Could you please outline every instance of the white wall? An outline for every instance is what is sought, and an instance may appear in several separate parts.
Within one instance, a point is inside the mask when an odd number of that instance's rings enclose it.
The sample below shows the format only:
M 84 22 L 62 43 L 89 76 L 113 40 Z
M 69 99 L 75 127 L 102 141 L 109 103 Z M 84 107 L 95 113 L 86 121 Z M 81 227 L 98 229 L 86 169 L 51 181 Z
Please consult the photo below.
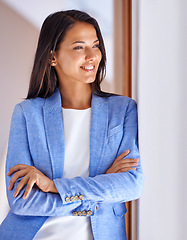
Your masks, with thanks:
M 187 223 L 186 219 L 187 213 L 187 209 L 186 205 L 187 201 L 187 179 L 186 175 L 187 159 L 186 153 L 187 147 L 187 129 L 186 125 L 187 121 L 187 93 L 186 95 L 187 86 L 187 1 L 183 0 L 139 0 L 139 29 L 138 50 L 138 76 L 137 74 L 138 86 L 139 128 L 140 148 L 145 178 L 145 183 L 143 195 L 140 201 L 139 218 L 140 240 L 182 240 L 187 238 Z
M 4 150 L 7 143 L 10 123 L 13 108 L 16 103 L 22 101 L 24 97 L 26 97 L 30 74 L 36 46 L 37 38 L 39 30 L 34 27 L 33 25 L 28 22 L 2 2 L 0 2 L 0 28 L 1 38 L 0 51 L 1 55 L 0 62 L 0 67 L 1 71 L 0 78 L 0 110 L 1 114 L 0 119 L 0 158 L 2 155 Z

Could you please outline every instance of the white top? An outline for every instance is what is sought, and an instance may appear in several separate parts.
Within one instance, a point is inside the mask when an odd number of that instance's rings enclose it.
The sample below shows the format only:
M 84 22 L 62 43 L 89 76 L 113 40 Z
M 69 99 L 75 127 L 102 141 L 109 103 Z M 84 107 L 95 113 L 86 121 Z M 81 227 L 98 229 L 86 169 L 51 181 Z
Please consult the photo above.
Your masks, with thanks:
M 91 112 L 91 108 L 86 109 L 82 110 L 72 109 L 66 109 L 62 108 L 63 112 L 64 135 L 65 139 L 65 156 L 63 178 L 72 178 L 77 176 L 88 177 L 89 175 L 90 146 L 90 132 Z M 72 216 L 64 216 L 62 217 L 49 217 L 37 234 L 34 239 L 37 240 L 62 240 L 66 239 L 71 240 L 79 239 L 84 240 L 93 240 L 93 236 L 91 228 L 90 217 Z

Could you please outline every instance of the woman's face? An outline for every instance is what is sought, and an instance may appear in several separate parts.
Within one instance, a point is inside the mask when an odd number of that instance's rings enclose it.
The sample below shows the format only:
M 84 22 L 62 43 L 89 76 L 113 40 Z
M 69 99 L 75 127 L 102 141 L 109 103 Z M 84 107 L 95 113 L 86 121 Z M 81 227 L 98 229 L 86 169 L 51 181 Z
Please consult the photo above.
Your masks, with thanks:
M 60 45 L 60 49 L 56 51 L 54 57 L 56 65 L 55 68 L 57 72 L 60 83 L 62 81 L 68 81 L 68 83 L 78 82 L 83 83 L 91 83 L 95 81 L 96 75 L 102 56 L 101 52 L 99 48 L 99 41 L 96 32 L 95 28 L 90 24 L 82 22 L 76 22 L 73 27 L 68 30 L 63 41 Z

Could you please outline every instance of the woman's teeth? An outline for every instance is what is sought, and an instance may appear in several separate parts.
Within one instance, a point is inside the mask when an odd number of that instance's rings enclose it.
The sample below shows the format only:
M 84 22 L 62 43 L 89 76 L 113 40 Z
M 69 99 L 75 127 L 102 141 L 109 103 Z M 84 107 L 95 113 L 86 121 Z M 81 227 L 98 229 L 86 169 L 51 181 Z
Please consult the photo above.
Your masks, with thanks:
M 94 69 L 94 66 L 91 66 L 87 67 L 80 67 L 87 70 L 91 70 Z

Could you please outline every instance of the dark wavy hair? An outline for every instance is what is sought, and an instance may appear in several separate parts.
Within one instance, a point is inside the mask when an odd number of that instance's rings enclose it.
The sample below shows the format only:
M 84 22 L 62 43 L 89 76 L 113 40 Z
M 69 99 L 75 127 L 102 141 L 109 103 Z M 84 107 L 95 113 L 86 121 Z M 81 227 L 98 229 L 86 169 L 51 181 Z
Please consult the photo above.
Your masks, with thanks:
M 104 43 L 99 26 L 96 20 L 92 17 L 86 13 L 81 11 L 75 10 L 69 10 L 65 11 L 60 11 L 52 14 L 47 17 L 44 22 L 41 29 L 39 37 L 38 44 L 36 52 L 32 71 L 30 81 L 27 99 L 39 97 L 44 98 L 50 97 L 54 93 L 55 89 L 59 86 L 59 82 L 58 78 L 57 73 L 54 67 L 51 67 L 51 62 L 54 56 L 54 52 L 58 50 L 60 46 L 60 44 L 63 40 L 68 29 L 74 26 L 76 21 L 83 22 L 91 24 L 95 28 L 100 45 L 100 49 L 102 56 L 102 58 L 98 68 L 95 81 L 91 85 L 92 92 L 100 96 L 104 96 L 109 95 L 101 91 L 100 85 L 102 81 L 105 76 L 106 68 L 106 55 Z

